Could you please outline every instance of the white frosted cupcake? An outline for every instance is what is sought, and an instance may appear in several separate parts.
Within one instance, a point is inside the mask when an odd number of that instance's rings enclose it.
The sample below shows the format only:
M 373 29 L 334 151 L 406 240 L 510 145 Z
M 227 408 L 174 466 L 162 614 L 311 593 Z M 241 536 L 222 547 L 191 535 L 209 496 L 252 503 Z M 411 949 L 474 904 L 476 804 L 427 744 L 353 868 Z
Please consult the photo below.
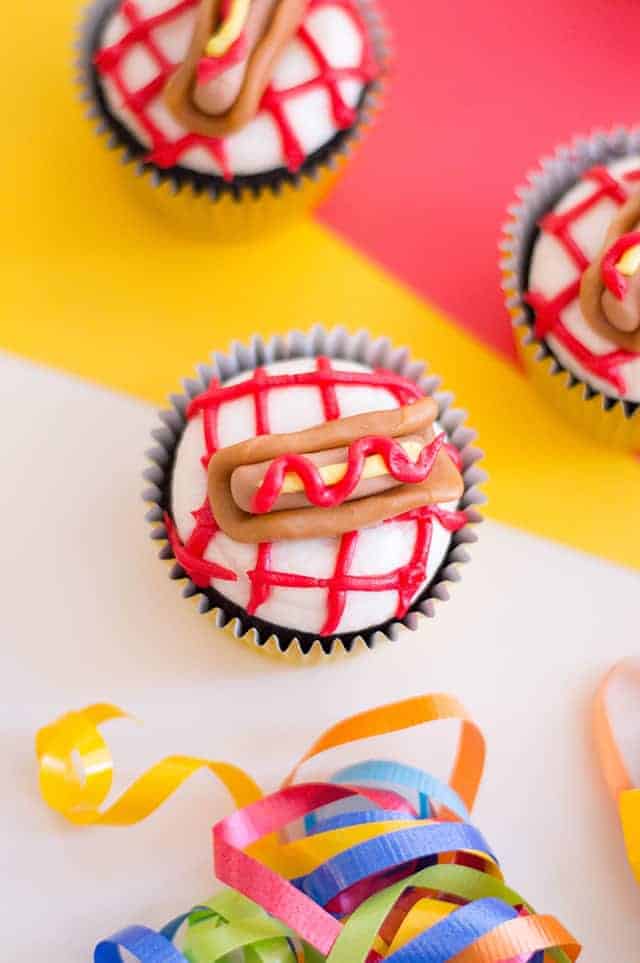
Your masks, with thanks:
M 138 160 L 140 172 L 153 172 L 157 184 L 167 181 L 177 190 L 185 184 L 220 201 L 227 196 L 255 203 L 257 196 L 279 193 L 280 208 L 295 193 L 295 205 L 317 198 L 333 166 L 371 111 L 385 57 L 382 31 L 369 0 L 222 0 L 96 0 L 84 30 L 83 81 L 115 145 L 124 148 L 128 158 Z
M 473 466 L 479 453 L 467 447 L 473 434 L 460 427 L 461 413 L 448 410 L 448 399 L 430 397 L 433 382 L 420 382 L 421 366 L 411 365 L 403 352 L 395 369 L 379 364 L 380 344 L 351 340 L 341 330 L 330 335 L 318 331 L 308 336 L 295 336 L 284 346 L 280 338 L 266 346 L 257 340 L 250 351 L 239 348 L 231 359 L 217 358 L 217 372 L 206 369 L 200 383 L 187 383 L 188 397 L 166 421 L 149 479 L 154 483 L 152 521 L 164 520 L 154 536 L 169 539 L 166 553 L 179 563 L 175 575 L 190 579 L 187 594 L 201 593 L 205 609 L 216 608 L 224 621 L 239 619 L 238 635 L 254 629 L 253 640 L 262 645 L 274 637 L 279 651 L 286 651 L 294 641 L 305 655 L 318 643 L 329 653 L 338 641 L 349 649 L 357 637 L 370 644 L 379 630 L 390 635 L 395 624 L 415 625 L 418 610 L 432 615 L 433 598 L 445 597 L 442 582 L 456 576 L 450 564 L 463 560 L 460 543 L 474 538 L 468 523 L 478 518 L 471 506 L 481 499 L 475 487 L 481 475 Z M 381 352 L 392 362 L 397 356 L 383 343 Z
M 636 135 L 623 132 L 607 137 L 600 136 L 560 151 L 529 177 L 530 185 L 521 191 L 522 203 L 513 209 L 513 219 L 506 228 L 505 286 L 523 356 L 538 385 L 559 408 L 603 440 L 633 448 L 640 445 L 640 300 L 640 144 Z

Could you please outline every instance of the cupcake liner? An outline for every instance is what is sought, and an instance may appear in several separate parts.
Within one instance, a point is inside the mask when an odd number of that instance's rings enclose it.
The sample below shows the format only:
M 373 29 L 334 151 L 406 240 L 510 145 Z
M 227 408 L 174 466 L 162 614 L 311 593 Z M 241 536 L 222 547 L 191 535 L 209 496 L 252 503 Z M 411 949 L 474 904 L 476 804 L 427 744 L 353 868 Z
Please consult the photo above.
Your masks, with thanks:
M 381 76 L 367 86 L 358 105 L 358 119 L 352 128 L 338 132 L 330 142 L 308 157 L 299 171 L 294 173 L 284 168 L 250 176 L 238 175 L 230 183 L 219 176 L 202 174 L 180 166 L 162 170 L 144 159 L 148 151 L 109 110 L 93 65 L 96 37 L 120 0 L 95 0 L 85 9 L 77 45 L 77 79 L 97 134 L 108 138 L 108 147 L 120 154 L 123 165 L 134 167 L 137 177 L 128 179 L 129 188 L 148 204 L 150 199 L 160 214 L 190 230 L 227 240 L 242 240 L 252 233 L 261 233 L 285 224 L 294 216 L 314 208 L 325 198 L 339 178 L 348 159 L 381 108 L 385 83 L 385 72 L 390 60 L 389 35 L 380 13 L 372 0 L 357 0 L 371 36 L 375 55 L 381 67 Z
M 266 342 L 257 335 L 248 346 L 234 342 L 228 354 L 213 353 L 211 363 L 198 367 L 198 378 L 184 380 L 184 394 L 171 396 L 171 408 L 160 413 L 161 426 L 152 431 L 155 445 L 146 455 L 152 463 L 143 476 L 149 484 L 142 497 L 151 504 L 146 517 L 151 526 L 151 539 L 162 542 L 159 557 L 170 564 L 170 578 L 185 581 L 182 595 L 196 600 L 200 613 L 210 615 L 217 627 L 226 628 L 237 638 L 269 654 L 307 661 L 372 648 L 383 641 L 394 642 L 403 627 L 415 631 L 423 616 L 434 617 L 437 602 L 449 599 L 448 583 L 460 580 L 458 566 L 470 560 L 466 546 L 478 539 L 473 526 L 482 520 L 477 507 L 486 500 L 478 487 L 487 477 L 477 465 L 483 454 L 472 444 L 477 434 L 464 425 L 466 413 L 452 407 L 453 395 L 437 391 L 439 378 L 425 374 L 425 364 L 412 360 L 406 348 L 395 349 L 385 337 L 373 341 L 365 330 L 352 335 L 342 328 L 326 329 L 318 325 L 306 333 L 294 331 L 286 337 L 276 336 Z M 438 421 L 461 454 L 465 487 L 459 508 L 467 510 L 469 524 L 452 536 L 448 551 L 436 575 L 402 620 L 392 619 L 383 625 L 348 634 L 320 637 L 273 625 L 247 613 L 214 590 L 197 588 L 174 558 L 163 520 L 165 511 L 170 508 L 170 490 L 175 450 L 186 423 L 185 412 L 190 400 L 205 390 L 213 378 L 226 381 L 240 373 L 281 360 L 320 355 L 357 362 L 372 367 L 386 368 L 417 384 L 425 394 L 433 395 L 439 406 Z
M 576 182 L 584 171 L 598 164 L 605 165 L 640 151 L 640 129 L 619 128 L 611 132 L 597 132 L 590 136 L 576 138 L 570 145 L 560 146 L 551 157 L 542 159 L 538 167 L 527 175 L 527 183 L 516 191 L 518 200 L 508 208 L 509 219 L 504 227 L 500 246 L 502 283 L 507 308 L 511 317 L 518 351 L 525 368 L 540 392 L 575 425 L 603 443 L 631 450 L 640 450 L 640 403 L 625 401 L 597 390 L 570 371 L 561 363 L 547 344 L 535 336 L 533 311 L 522 300 L 527 287 L 529 259 L 538 231 L 537 223 Z

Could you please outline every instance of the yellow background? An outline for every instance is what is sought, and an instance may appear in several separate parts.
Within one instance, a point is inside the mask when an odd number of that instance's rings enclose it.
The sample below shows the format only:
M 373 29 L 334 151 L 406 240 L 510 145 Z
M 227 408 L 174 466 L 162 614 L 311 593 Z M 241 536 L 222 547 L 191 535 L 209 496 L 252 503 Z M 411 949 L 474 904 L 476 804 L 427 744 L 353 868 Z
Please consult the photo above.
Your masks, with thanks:
M 0 156 L 5 157 L 0 202 L 3 213 L 0 343 L 11 351 L 158 404 L 214 349 L 224 350 L 231 339 L 282 332 L 319 322 L 388 335 L 397 344 L 408 344 L 416 357 L 424 358 L 470 413 L 468 422 L 478 429 L 490 476 L 488 516 L 640 569 L 640 464 L 634 457 L 602 448 L 578 436 L 540 402 L 518 371 L 473 340 L 442 314 L 308 217 L 281 232 L 243 245 L 215 243 L 177 228 L 154 208 L 152 187 L 134 183 L 135 175 L 93 133 L 73 92 L 70 41 L 79 10 L 73 0 L 58 0 L 35 11 L 25 3 L 8 9 L 8 35 L 30 38 L 27 53 L 22 42 L 4 47 L 6 75 L 18 79 L 1 90 Z M 69 48 L 69 63 L 60 63 L 59 50 Z

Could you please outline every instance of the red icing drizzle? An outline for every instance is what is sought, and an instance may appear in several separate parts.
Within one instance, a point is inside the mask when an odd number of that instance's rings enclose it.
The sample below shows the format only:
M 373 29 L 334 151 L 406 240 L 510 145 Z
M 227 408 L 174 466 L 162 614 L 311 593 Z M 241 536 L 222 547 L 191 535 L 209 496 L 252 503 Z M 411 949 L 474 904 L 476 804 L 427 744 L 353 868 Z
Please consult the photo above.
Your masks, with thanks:
M 119 41 L 98 51 L 94 59 L 98 71 L 115 85 L 124 105 L 150 138 L 151 146 L 146 159 L 162 169 L 179 165 L 185 154 L 194 147 L 204 148 L 216 162 L 225 180 L 232 181 L 234 176 L 229 162 L 225 138 L 210 138 L 197 134 L 188 133 L 172 140 L 153 119 L 152 111 L 177 65 L 169 60 L 154 37 L 154 30 L 172 23 L 196 6 L 199 0 L 181 0 L 167 10 L 151 17 L 145 17 L 134 0 L 123 0 L 119 12 L 130 27 Z M 317 75 L 301 84 L 282 90 L 276 90 L 272 84 L 266 89 L 259 109 L 270 114 L 278 130 L 286 166 L 292 173 L 300 169 L 307 155 L 287 117 L 285 106 L 288 100 L 306 91 L 318 88 L 327 90 L 336 129 L 347 129 L 355 123 L 357 111 L 349 106 L 340 92 L 339 81 L 354 79 L 365 85 L 377 76 L 378 69 L 366 26 L 355 0 L 309 0 L 307 15 L 323 7 L 339 7 L 347 12 L 362 39 L 363 52 L 360 63 L 354 68 L 332 68 L 304 22 L 298 29 L 297 39 L 305 48 L 317 69 Z M 141 47 L 154 63 L 156 70 L 155 77 L 140 89 L 132 90 L 125 80 L 124 62 L 136 46 Z M 211 58 L 203 58 L 199 67 L 207 80 L 218 67 L 209 63 Z M 236 62 L 232 59 L 226 67 Z M 226 56 L 232 55 L 233 47 Z
M 347 469 L 342 481 L 333 485 L 326 485 L 317 466 L 304 455 L 286 454 L 274 460 L 267 471 L 253 499 L 252 510 L 255 514 L 269 513 L 280 496 L 287 472 L 295 472 L 303 483 L 307 500 L 319 507 L 332 507 L 342 504 L 354 491 L 361 479 L 367 456 L 380 455 L 393 478 L 406 484 L 423 482 L 431 472 L 445 440 L 445 435 L 441 434 L 428 445 L 424 446 L 417 461 L 413 462 L 398 442 L 389 437 L 371 436 L 360 438 L 349 447 L 347 455 Z
M 184 546 L 181 542 L 175 526 L 170 516 L 166 512 L 164 518 L 170 543 L 175 557 L 178 562 L 187 573 L 196 586 L 203 588 L 210 588 L 212 578 L 228 581 L 237 581 L 236 573 L 217 564 L 204 559 L 203 557 L 213 537 L 219 530 L 207 500 L 200 509 L 192 512 L 196 525 L 190 537 Z
M 605 285 L 617 299 L 622 300 L 627 292 L 629 283 L 628 279 L 616 266 L 626 251 L 640 243 L 640 232 L 632 232 L 619 237 L 611 246 L 602 260 L 601 273 Z
M 596 377 L 611 384 L 620 395 L 624 395 L 627 387 L 625 378 L 620 370 L 623 365 L 637 358 L 640 354 L 620 348 L 601 355 L 594 353 L 572 334 L 562 320 L 561 314 L 580 294 L 580 277 L 565 287 L 553 299 L 547 299 L 541 293 L 529 290 L 523 298 L 535 312 L 535 336 L 542 340 L 551 334 L 579 361 L 582 366 Z M 594 167 L 583 175 L 583 180 L 595 182 L 599 187 L 592 195 L 561 213 L 550 212 L 540 222 L 539 227 L 542 232 L 552 235 L 563 247 L 581 273 L 590 265 L 589 258 L 570 232 L 572 224 L 604 199 L 609 199 L 621 207 L 629 197 L 629 191 L 604 167 Z M 640 170 L 635 170 L 623 175 L 623 179 L 632 181 L 640 179 Z
M 415 524 L 415 541 L 411 558 L 405 566 L 381 575 L 350 575 L 359 537 L 359 532 L 347 533 L 340 538 L 334 571 L 330 577 L 318 578 L 274 569 L 272 545 L 265 542 L 258 547 L 255 567 L 246 573 L 251 583 L 251 592 L 247 608 L 248 614 L 257 614 L 276 587 L 322 589 L 326 591 L 326 617 L 320 634 L 329 635 L 337 630 L 344 612 L 349 591 L 396 591 L 398 596 L 396 617 L 403 618 L 426 575 L 434 521 L 439 521 L 447 531 L 456 532 L 468 522 L 463 511 L 450 512 L 435 506 L 425 506 L 394 519 Z M 187 410 L 188 420 L 202 413 L 205 451 L 202 461 L 204 469 L 218 447 L 218 415 L 221 404 L 241 398 L 251 398 L 253 402 L 257 434 L 270 434 L 268 396 L 271 391 L 300 386 L 311 386 L 319 389 L 327 421 L 341 417 L 337 389 L 341 385 L 387 387 L 400 405 L 409 404 L 423 396 L 420 389 L 414 384 L 391 372 L 381 369 L 374 372 L 342 371 L 333 368 L 328 358 L 321 357 L 316 360 L 316 369 L 308 372 L 288 374 L 270 374 L 258 367 L 250 379 L 227 387 L 214 380 L 207 390 L 192 400 Z M 209 574 L 208 566 L 214 563 L 202 562 L 202 554 L 220 531 L 207 502 L 194 515 L 197 524 L 186 545 L 182 545 L 170 519 L 167 524 L 174 555 L 198 587 L 209 587 L 210 579 L 237 580 L 236 574 L 218 566 Z M 447 444 L 446 449 L 459 462 L 458 450 Z

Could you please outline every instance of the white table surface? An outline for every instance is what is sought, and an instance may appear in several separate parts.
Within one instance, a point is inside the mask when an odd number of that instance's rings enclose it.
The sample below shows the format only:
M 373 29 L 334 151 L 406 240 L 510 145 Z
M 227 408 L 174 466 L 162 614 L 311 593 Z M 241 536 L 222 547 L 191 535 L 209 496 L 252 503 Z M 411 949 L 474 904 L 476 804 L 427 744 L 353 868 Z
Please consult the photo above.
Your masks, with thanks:
M 589 713 L 593 691 L 604 669 L 620 657 L 640 652 L 640 595 L 638 574 L 495 523 L 485 523 L 470 567 L 435 621 L 368 656 L 302 669 L 267 659 L 238 644 L 196 614 L 154 556 L 140 498 L 142 457 L 155 416 L 149 406 L 6 356 L 0 358 L 0 413 L 3 447 L 0 493 L 2 526 L 0 634 L 2 649 L 1 747 L 4 772 L 1 800 L 4 956 L 72 962 L 89 960 L 94 942 L 128 922 L 160 924 L 213 892 L 209 828 L 231 808 L 223 792 L 206 773 L 199 774 L 146 823 L 132 829 L 74 829 L 44 807 L 38 796 L 33 742 L 36 729 L 66 710 L 104 699 L 124 706 L 146 723 L 117 722 L 107 728 L 118 768 L 117 789 L 160 756 L 177 751 L 238 762 L 270 790 L 321 730 L 351 712 L 421 692 L 446 691 L 458 695 L 482 726 L 488 741 L 488 763 L 474 818 L 501 859 L 509 883 L 542 911 L 556 915 L 584 942 L 584 963 L 637 963 L 640 944 L 640 893 L 626 864 L 618 823 L 597 769 L 590 738 Z M 424 730 L 340 753 L 311 765 L 309 773 L 326 774 L 345 760 L 391 754 L 445 776 L 453 733 Z M 624 732 L 640 769 L 640 716 L 628 698 Z

